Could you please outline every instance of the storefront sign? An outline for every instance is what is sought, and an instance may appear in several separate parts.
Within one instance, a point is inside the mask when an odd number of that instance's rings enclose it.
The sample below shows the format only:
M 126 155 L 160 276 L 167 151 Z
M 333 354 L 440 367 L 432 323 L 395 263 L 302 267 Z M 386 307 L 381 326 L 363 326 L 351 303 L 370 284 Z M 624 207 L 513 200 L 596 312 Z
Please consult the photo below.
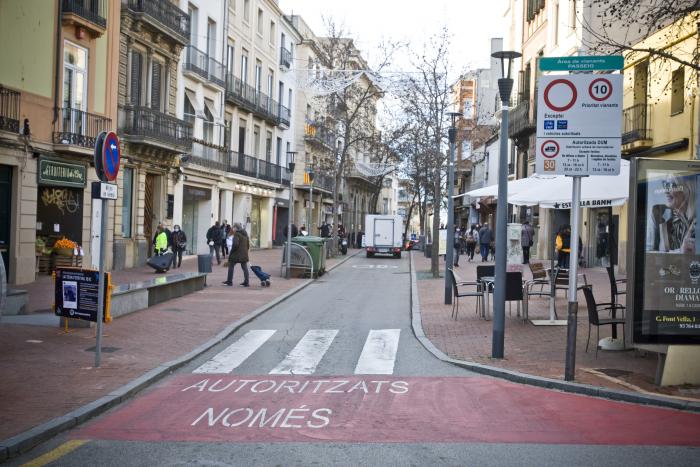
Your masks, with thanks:
M 622 74 L 587 74 L 585 75 L 558 75 L 544 76 L 539 79 L 539 90 L 537 120 L 536 149 L 536 173 L 541 174 L 554 174 L 576 176 L 599 175 L 618 175 L 620 171 L 622 104 Z
M 84 165 L 65 162 L 43 158 L 40 158 L 38 163 L 37 178 L 37 184 L 42 185 L 77 187 L 83 188 L 86 184 L 86 168 Z
M 55 279 L 55 297 L 54 308 L 56 316 L 97 322 L 97 316 L 99 271 L 93 270 L 66 268 L 67 269 L 57 268 Z M 105 294 L 105 301 L 103 322 L 111 322 L 111 317 L 109 311 L 109 301 L 110 275 L 106 272 L 106 286 L 108 293 Z
M 700 344 L 700 242 L 696 242 L 696 224 L 700 202 L 698 195 L 698 183 L 700 179 L 700 163 L 687 161 L 641 160 L 634 161 L 633 171 L 636 188 L 635 199 L 629 212 L 637 213 L 633 230 L 634 237 L 632 283 L 628 282 L 629 289 L 633 289 L 632 304 L 628 309 L 633 311 L 633 338 L 635 343 Z

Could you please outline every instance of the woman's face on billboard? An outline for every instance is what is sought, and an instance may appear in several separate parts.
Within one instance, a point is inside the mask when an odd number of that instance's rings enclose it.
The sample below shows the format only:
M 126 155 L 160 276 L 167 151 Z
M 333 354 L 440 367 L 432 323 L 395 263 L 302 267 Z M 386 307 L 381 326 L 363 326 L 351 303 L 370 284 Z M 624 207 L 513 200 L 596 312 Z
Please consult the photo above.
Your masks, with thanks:
M 674 178 L 670 178 L 663 182 L 663 187 L 665 192 L 666 202 L 667 206 L 676 210 L 681 209 L 685 204 L 687 195 L 685 192 L 685 187 Z

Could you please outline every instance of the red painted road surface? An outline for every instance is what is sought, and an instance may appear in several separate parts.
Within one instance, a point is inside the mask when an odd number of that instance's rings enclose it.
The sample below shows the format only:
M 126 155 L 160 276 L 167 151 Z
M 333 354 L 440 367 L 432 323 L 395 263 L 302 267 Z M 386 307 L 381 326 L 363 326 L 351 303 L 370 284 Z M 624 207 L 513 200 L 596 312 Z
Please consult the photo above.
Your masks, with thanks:
M 149 441 L 252 442 L 456 442 L 700 446 L 700 415 L 665 409 L 653 408 L 546 390 L 483 377 L 461 378 L 355 376 L 351 377 L 243 376 L 190 374 L 170 378 L 149 392 L 88 426 L 76 434 L 76 438 L 91 439 Z

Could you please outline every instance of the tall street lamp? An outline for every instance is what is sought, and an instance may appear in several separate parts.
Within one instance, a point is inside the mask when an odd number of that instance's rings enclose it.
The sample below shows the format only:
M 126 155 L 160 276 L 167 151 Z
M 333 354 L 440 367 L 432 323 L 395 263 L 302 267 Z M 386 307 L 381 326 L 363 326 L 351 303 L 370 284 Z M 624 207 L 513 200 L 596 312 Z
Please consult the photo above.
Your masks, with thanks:
M 451 119 L 451 125 L 448 131 L 449 143 L 449 160 L 447 170 L 448 174 L 447 197 L 448 202 L 447 211 L 447 238 L 444 280 L 445 278 L 445 288 L 444 304 L 452 304 L 452 283 L 451 278 L 448 273 L 448 269 L 453 268 L 454 248 L 454 202 L 453 198 L 454 184 L 454 166 L 456 138 L 457 129 L 455 125 L 458 118 L 462 116 L 462 112 L 448 112 L 447 114 Z
M 285 258 L 286 269 L 285 270 L 285 277 L 290 280 L 291 277 L 291 271 L 290 267 L 291 257 L 292 233 L 292 223 L 294 212 L 294 175 L 295 163 L 294 161 L 296 152 L 292 151 L 288 151 L 287 154 L 288 171 L 290 174 L 289 201 L 289 211 L 287 231 L 287 244 Z
M 307 211 L 307 232 L 313 232 L 312 228 L 313 212 L 313 188 L 314 174 L 313 167 L 308 169 L 307 173 L 309 181 L 310 189 L 309 204 L 309 208 Z
M 492 348 L 492 358 L 504 358 L 505 306 L 507 249 L 507 213 L 508 209 L 507 184 L 507 168 L 509 103 L 514 81 L 511 77 L 512 61 L 522 55 L 516 51 L 499 51 L 491 55 L 501 61 L 502 78 L 497 81 L 502 104 L 500 138 L 500 148 L 498 170 L 498 197 L 495 235 L 496 239 L 496 251 L 494 297 Z M 507 73 L 505 66 L 507 61 Z

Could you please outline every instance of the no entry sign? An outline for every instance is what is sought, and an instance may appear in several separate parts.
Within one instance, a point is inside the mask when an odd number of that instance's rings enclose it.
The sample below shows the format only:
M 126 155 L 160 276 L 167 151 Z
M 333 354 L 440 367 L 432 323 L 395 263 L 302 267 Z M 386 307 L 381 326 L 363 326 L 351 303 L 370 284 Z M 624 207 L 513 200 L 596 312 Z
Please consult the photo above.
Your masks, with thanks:
M 622 76 L 617 74 L 593 75 L 553 75 L 540 78 L 538 102 L 536 158 L 536 172 L 542 174 L 559 174 L 576 176 L 599 175 L 618 175 L 620 170 L 621 142 Z

